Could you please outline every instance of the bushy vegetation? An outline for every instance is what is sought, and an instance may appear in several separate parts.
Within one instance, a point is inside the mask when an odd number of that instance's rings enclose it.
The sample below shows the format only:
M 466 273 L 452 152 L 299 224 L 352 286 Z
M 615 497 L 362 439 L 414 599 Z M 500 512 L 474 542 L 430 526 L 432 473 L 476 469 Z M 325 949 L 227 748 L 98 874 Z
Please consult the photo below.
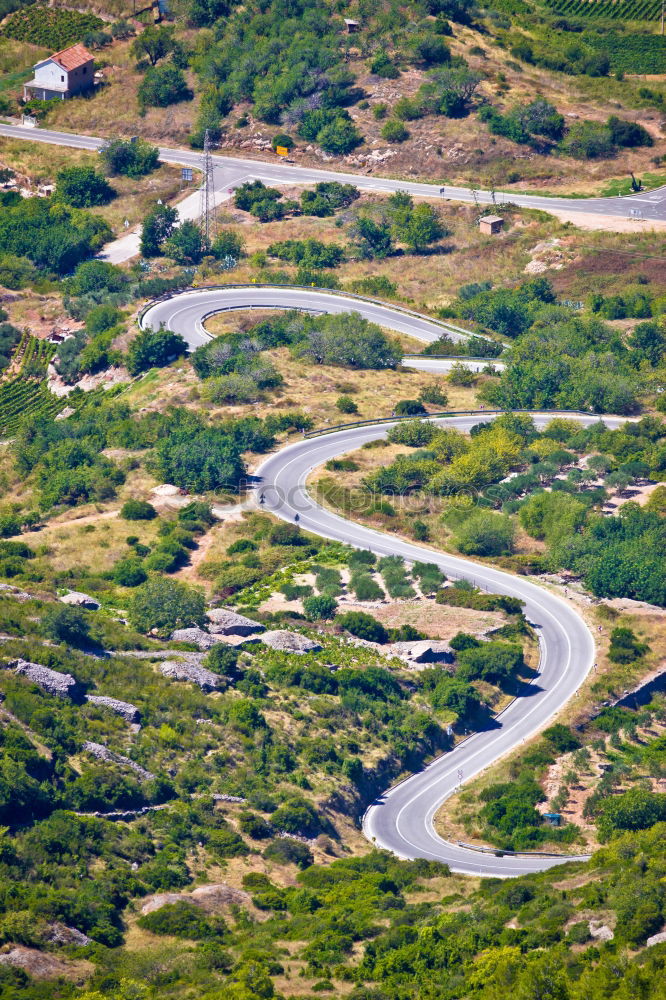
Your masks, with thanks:
M 590 725 L 610 764 L 584 806 L 603 849 L 587 866 L 504 882 L 465 883 L 434 862 L 403 862 L 377 851 L 355 858 L 351 826 L 381 791 L 490 718 L 531 676 L 525 646 L 534 639 L 518 600 L 446 580 L 437 565 L 355 552 L 253 511 L 201 541 L 216 520 L 210 506 L 243 489 L 252 458 L 277 446 L 278 435 L 313 426 L 266 352 L 278 347 L 309 363 L 358 369 L 357 383 L 334 384 L 332 423 L 367 407 L 364 369 L 395 369 L 401 347 L 356 314 L 324 317 L 287 313 L 209 342 L 191 356 L 200 381 L 185 404 L 160 410 L 145 398 L 156 372 L 126 393 L 70 394 L 67 419 L 53 419 L 65 403 L 48 394 L 42 379 L 54 350 L 0 319 L 0 369 L 15 355 L 23 367 L 0 385 L 0 429 L 9 442 L 3 482 L 22 485 L 0 515 L 0 576 L 40 597 L 0 600 L 3 665 L 18 655 L 75 676 L 74 698 L 55 699 L 9 669 L 1 670 L 3 724 L 0 730 L 0 942 L 89 961 L 96 968 L 86 985 L 42 983 L 9 966 L 0 966 L 0 994 L 21 1000 L 181 999 L 269 1000 L 283 993 L 349 995 L 350 1000 L 546 1000 L 657 1000 L 665 969 L 661 947 L 642 948 L 664 923 L 664 799 L 652 780 L 663 775 L 663 738 L 636 728 L 662 719 L 608 707 Z M 541 429 L 521 413 L 481 422 L 467 435 L 417 418 L 477 391 L 484 405 L 509 409 L 561 407 L 632 414 L 661 387 L 666 346 L 659 293 L 642 280 L 619 290 L 602 283 L 578 310 L 563 306 L 548 280 L 523 280 L 509 287 L 470 284 L 441 312 L 483 333 L 458 345 L 445 334 L 424 353 L 504 358 L 504 373 L 453 371 L 451 379 L 397 392 L 385 411 L 417 417 L 390 427 L 391 459 L 366 468 L 370 451 L 326 464 L 337 479 L 348 473 L 375 524 L 521 572 L 569 569 L 597 597 L 631 597 L 665 606 L 663 487 L 642 507 L 628 502 L 610 517 L 605 501 L 666 472 L 666 425 L 651 416 L 611 430 L 560 419 Z M 605 75 L 635 54 L 657 67 L 663 43 L 633 41 L 625 31 L 581 31 L 522 0 L 500 0 L 490 11 L 451 0 L 334 9 L 315 0 L 237 4 L 214 0 L 184 0 L 175 25 L 148 26 L 133 42 L 142 104 L 164 106 L 197 93 L 194 146 L 208 127 L 218 137 L 233 107 L 273 126 L 274 147 L 316 145 L 331 155 L 344 156 L 364 140 L 349 109 L 365 98 L 350 69 L 360 60 L 380 80 L 421 74 L 407 96 L 373 108 L 387 142 L 407 141 L 418 118 L 477 114 L 492 134 L 536 152 L 590 159 L 652 144 L 648 131 L 618 115 L 600 122 L 570 121 L 542 97 L 502 106 L 456 52 L 474 24 L 521 62 L 572 74 Z M 61 170 L 54 198 L 2 198 L 0 282 L 18 290 L 39 280 L 50 296 L 58 279 L 78 333 L 58 347 L 54 365 L 68 384 L 123 360 L 133 376 L 184 356 L 183 339 L 162 329 L 125 337 L 131 304 L 240 264 L 246 248 L 236 228 L 223 229 L 210 247 L 192 222 L 176 228 L 176 211 L 157 204 L 143 221 L 142 256 L 167 256 L 166 277 L 145 275 L 146 260 L 126 270 L 92 258 L 111 232 L 88 210 L 113 196 L 107 180 L 91 167 Z M 336 219 L 336 243 L 289 232 L 286 220 L 263 256 L 282 262 L 279 280 L 339 286 L 334 269 L 350 260 L 449 252 L 444 214 L 402 192 L 373 203 L 350 184 L 323 182 L 291 199 L 259 181 L 235 192 L 235 207 L 264 223 L 304 215 Z M 480 791 L 472 832 L 499 850 L 584 850 L 576 825 L 548 826 L 543 811 L 564 812 L 566 788 L 545 802 L 545 769 L 569 754 L 565 785 L 588 765 L 590 734 L 557 723 Z M 502 614 L 504 623 L 481 640 L 465 630 L 452 638 L 450 662 L 407 673 L 388 643 L 423 639 L 426 625 L 391 627 L 365 611 L 345 611 L 345 601 L 414 601 L 419 594 L 436 601 L 433 612 Z M 82 565 L 62 566 L 37 533 L 10 541 L 70 506 L 111 502 L 123 485 L 118 558 L 94 565 L 107 544 L 82 522 Z M 207 625 L 209 604 L 232 605 L 271 628 L 292 627 L 323 648 L 301 657 L 249 641 L 231 647 L 222 635 L 205 655 L 169 638 L 175 629 Z M 104 174 L 140 178 L 157 166 L 157 150 L 146 142 L 117 140 L 102 149 Z M 608 659 L 620 676 L 652 665 L 643 628 L 621 622 L 611 629 Z M 144 472 L 207 498 L 159 515 L 142 493 Z M 189 891 L 210 878 L 236 885 L 242 874 L 245 895 L 216 916 Z M 284 414 L 206 418 L 195 405 L 264 404 L 282 388 Z M 395 297 L 404 289 L 382 273 L 343 282 L 361 294 Z M 140 727 L 85 697 L 89 694 L 125 699 L 140 710 Z M 56 596 L 74 587 L 97 595 L 103 610 L 94 613 L 63 605 Z M 165 659 L 207 670 L 202 686 L 162 674 Z M 53 924 L 83 930 L 93 945 L 60 951 Z M 185 897 L 139 915 L 149 893 L 180 893 Z M 609 944 L 591 938 L 590 920 L 607 922 L 616 936 Z M 100 742 L 120 757 L 102 764 L 85 747 Z M 418 493 L 416 518 L 394 497 Z M 341 15 L 359 18 L 361 31 L 346 35 Z M 263 604 L 278 593 L 290 604 Z M 105 814 L 137 810 L 120 821 Z
M 395 368 L 402 356 L 398 345 L 387 338 L 379 328 L 355 313 L 311 317 L 303 314 L 289 312 L 272 319 L 260 322 L 245 334 L 223 335 L 197 349 L 192 356 L 192 362 L 198 375 L 211 383 L 210 391 L 215 392 L 216 386 L 223 378 L 235 375 L 251 376 L 258 389 L 273 388 L 280 384 L 280 377 L 269 360 L 262 357 L 262 351 L 279 346 L 290 346 L 294 355 L 316 364 L 327 364 L 363 369 Z
M 40 270 L 48 274 L 64 275 L 74 270 L 77 264 L 95 254 L 112 235 L 109 226 L 97 216 L 68 207 L 55 199 L 34 197 L 18 200 L 4 207 L 0 219 L 0 253 L 11 254 L 31 260 Z
M 610 489 L 622 491 L 650 476 L 662 478 L 666 424 L 650 416 L 609 431 L 602 422 L 583 427 L 574 420 L 555 418 L 539 433 L 528 415 L 506 414 L 491 422 L 476 424 L 468 438 L 453 428 L 439 429 L 436 425 L 416 420 L 397 425 L 389 430 L 388 441 L 406 446 L 408 450 L 366 475 L 362 484 L 367 493 L 367 504 L 356 507 L 368 516 L 383 511 L 378 498 L 420 492 L 425 504 L 432 494 L 444 498 L 443 522 L 460 552 L 492 558 L 511 557 L 516 533 L 515 514 L 524 530 L 533 538 L 546 541 L 547 552 L 538 558 L 541 568 L 568 569 L 581 576 L 586 587 L 598 596 L 635 598 L 663 606 L 666 599 L 663 571 L 656 553 L 663 544 L 664 525 L 658 502 L 645 508 L 626 501 L 612 518 L 603 509 Z M 437 598 L 463 600 L 463 591 L 445 590 Z M 617 656 L 632 654 L 630 643 L 623 654 L 619 636 Z
M 150 463 L 166 481 L 195 490 L 237 490 L 246 475 L 241 453 L 249 450 L 265 450 L 274 444 L 275 421 L 272 430 L 256 419 L 225 422 L 212 427 L 187 408 L 172 408 L 163 414 L 151 413 L 132 419 L 130 409 L 124 404 L 105 405 L 106 401 L 97 396 L 65 422 L 36 415 L 20 429 L 13 450 L 17 470 L 34 484 L 41 505 L 45 510 L 60 503 L 69 505 L 112 497 L 125 476 L 121 468 L 101 453 L 106 446 L 128 447 L 144 451 Z M 61 404 L 47 393 L 57 410 Z
M 115 196 L 114 190 L 103 177 L 90 167 L 65 167 L 60 170 L 56 177 L 56 195 L 63 202 L 76 208 L 86 208 L 107 203 Z
M 159 158 L 158 148 L 139 138 L 128 140 L 118 138 L 105 142 L 101 147 L 99 152 L 106 171 L 110 176 L 123 175 L 136 179 L 153 171 L 158 166 Z

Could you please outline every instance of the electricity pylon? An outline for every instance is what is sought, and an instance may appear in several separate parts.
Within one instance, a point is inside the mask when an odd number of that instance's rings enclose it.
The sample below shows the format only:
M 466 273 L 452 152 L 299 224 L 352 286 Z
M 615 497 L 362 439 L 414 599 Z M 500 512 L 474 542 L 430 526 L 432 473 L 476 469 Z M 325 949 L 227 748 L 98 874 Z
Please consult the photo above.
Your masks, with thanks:
M 205 132 L 202 160 L 202 182 L 200 190 L 200 224 L 207 246 L 209 247 L 215 235 L 215 197 L 213 164 L 211 153 L 212 145 L 208 128 Z

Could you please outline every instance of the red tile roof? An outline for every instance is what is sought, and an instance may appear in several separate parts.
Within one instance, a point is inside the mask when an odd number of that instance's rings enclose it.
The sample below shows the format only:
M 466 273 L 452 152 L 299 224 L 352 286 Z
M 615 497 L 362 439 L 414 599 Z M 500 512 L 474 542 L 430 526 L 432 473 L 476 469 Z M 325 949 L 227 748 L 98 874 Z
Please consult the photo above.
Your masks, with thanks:
M 53 54 L 50 58 L 60 65 L 65 70 L 70 71 L 82 66 L 91 61 L 94 58 L 82 44 L 79 43 Z

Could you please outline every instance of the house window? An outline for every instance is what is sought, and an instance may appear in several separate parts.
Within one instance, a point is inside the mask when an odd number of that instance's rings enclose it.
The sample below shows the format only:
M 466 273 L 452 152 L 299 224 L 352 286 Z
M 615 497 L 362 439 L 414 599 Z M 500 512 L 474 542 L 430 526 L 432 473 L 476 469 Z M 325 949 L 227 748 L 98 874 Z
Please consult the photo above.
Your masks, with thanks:
M 61 82 L 64 82 L 65 80 L 65 76 L 63 75 L 61 75 Z

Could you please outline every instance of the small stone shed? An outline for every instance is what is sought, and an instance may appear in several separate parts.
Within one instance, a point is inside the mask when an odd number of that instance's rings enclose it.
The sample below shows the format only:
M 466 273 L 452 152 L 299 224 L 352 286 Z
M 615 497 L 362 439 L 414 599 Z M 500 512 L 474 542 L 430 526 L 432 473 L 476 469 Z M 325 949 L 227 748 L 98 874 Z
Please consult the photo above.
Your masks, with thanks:
M 501 232 L 503 227 L 504 221 L 502 217 L 491 215 L 487 215 L 479 219 L 479 228 L 482 233 L 488 235 L 495 235 Z

